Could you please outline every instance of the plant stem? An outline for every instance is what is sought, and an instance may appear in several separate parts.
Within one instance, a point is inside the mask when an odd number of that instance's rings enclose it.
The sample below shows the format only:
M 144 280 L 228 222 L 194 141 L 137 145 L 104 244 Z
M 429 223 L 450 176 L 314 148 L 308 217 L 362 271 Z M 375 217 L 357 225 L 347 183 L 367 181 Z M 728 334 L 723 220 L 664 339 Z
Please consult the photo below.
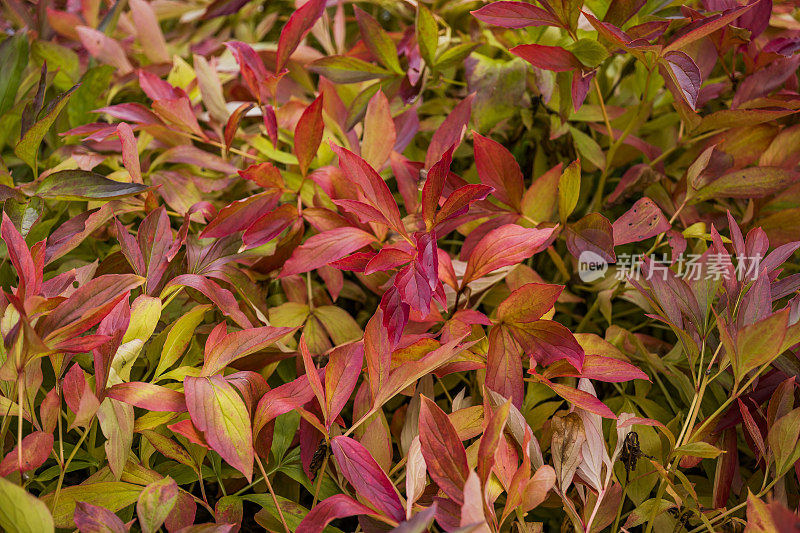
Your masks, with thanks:
M 286 533 L 292 533 L 286 521 L 279 503 L 270 481 L 268 477 L 261 461 L 258 455 L 259 454 L 255 454 L 255 459 L 261 473 L 267 486 L 269 492 L 272 498 L 277 510 L 280 520 L 282 524 L 285 529 Z

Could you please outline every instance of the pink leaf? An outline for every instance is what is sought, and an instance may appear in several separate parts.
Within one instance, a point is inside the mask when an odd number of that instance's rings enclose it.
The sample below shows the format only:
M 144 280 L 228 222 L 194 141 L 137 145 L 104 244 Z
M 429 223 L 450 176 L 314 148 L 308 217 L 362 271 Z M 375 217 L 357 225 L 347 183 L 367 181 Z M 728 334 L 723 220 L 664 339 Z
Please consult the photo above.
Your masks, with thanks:
M 462 286 L 466 286 L 470 282 L 480 278 L 502 267 L 514 265 L 523 260 L 546 248 L 555 228 L 542 229 L 526 228 L 513 224 L 508 224 L 499 227 L 489 232 L 477 243 L 469 257 L 465 273 L 462 282 Z
M 515 1 L 499 1 L 488 4 L 477 10 L 470 12 L 474 17 L 487 24 L 514 29 L 535 26 L 561 26 L 559 20 L 546 10 L 525 2 Z
M 279 276 L 284 277 L 313 270 L 327 264 L 340 259 L 376 241 L 374 236 L 360 229 L 351 227 L 344 227 L 334 229 L 312 236 L 296 249 L 290 258 L 286 262 Z
M 221 287 L 213 281 L 203 276 L 196 274 L 183 274 L 172 279 L 165 287 L 165 289 L 174 286 L 185 286 L 199 291 L 211 300 L 225 315 L 230 317 L 241 327 L 245 329 L 252 327 L 252 325 L 239 307 L 238 302 L 230 291 Z
M 616 419 L 616 415 L 602 402 L 594 396 L 584 391 L 576 389 L 558 383 L 554 383 L 544 378 L 542 382 L 559 395 L 570 403 L 586 411 L 597 414 L 605 418 Z
M 184 394 L 162 386 L 144 382 L 129 382 L 117 384 L 106 390 L 106 396 L 117 400 L 149 411 L 168 412 L 183 412 L 187 410 Z
M 367 106 L 364 122 L 364 132 L 362 136 L 361 151 L 362 156 L 371 167 L 378 169 L 382 168 L 390 156 L 396 141 L 396 132 L 390 109 L 389 103 L 383 92 L 379 90 L 370 100 Z
M 360 343 L 353 343 L 336 347 L 329 355 L 329 362 L 325 368 L 326 427 L 330 429 L 332 425 L 350 399 L 361 373 L 364 356 L 364 345 Z
M 362 515 L 379 516 L 375 511 L 364 505 L 343 494 L 337 494 L 320 502 L 305 516 L 297 528 L 296 533 L 321 533 L 330 522 L 337 519 L 352 516 Z
M 25 436 L 22 440 L 21 445 L 22 453 L 16 445 L 8 452 L 0 463 L 0 477 L 6 477 L 13 472 L 25 472 L 39 468 L 48 458 L 53 448 L 54 438 L 52 434 L 41 431 L 35 431 Z
M 487 355 L 486 374 L 486 386 L 506 398 L 511 399 L 515 407 L 521 408 L 524 398 L 524 388 L 522 358 L 522 350 L 507 327 L 498 326 L 491 329 L 488 340 L 489 344 Z
M 81 42 L 90 55 L 102 62 L 114 66 L 117 70 L 118 75 L 123 76 L 133 71 L 133 67 L 128 59 L 126 54 L 119 42 L 109 37 L 102 32 L 93 28 L 86 26 L 78 26 L 76 29 Z
M 227 335 L 211 347 L 207 345 L 204 364 L 200 375 L 212 375 L 221 371 L 232 362 L 243 357 L 264 349 L 284 337 L 294 332 L 297 328 L 264 326 L 256 328 L 241 330 Z
M 682 92 L 683 97 L 692 109 L 696 109 L 697 100 L 702 82 L 702 77 L 699 68 L 691 57 L 684 52 L 680 51 L 672 51 L 664 55 L 675 81 Z
M 79 501 L 76 505 L 73 517 L 74 522 L 78 529 L 82 533 L 128 533 L 129 529 L 115 513 L 106 508 Z
M 362 158 L 347 149 L 332 144 L 333 151 L 338 155 L 341 168 L 346 177 L 356 183 L 363 193 L 364 197 L 369 205 L 381 213 L 386 219 L 386 223 L 402 235 L 406 233 L 405 227 L 401 220 L 398 206 L 389 188 L 379 174 Z
M 467 212 L 471 205 L 476 202 L 484 199 L 495 190 L 487 185 L 473 185 L 469 184 L 461 187 L 452 192 L 445 201 L 436 216 L 435 226 L 447 221 L 455 218 Z
M 422 396 L 422 402 L 419 417 L 419 434 L 421 449 L 429 474 L 443 492 L 460 505 L 464 500 L 463 491 L 466 480 L 469 474 L 469 468 L 465 449 L 460 439 L 448 416 L 429 398 Z
M 126 123 L 121 123 L 117 126 L 117 130 L 122 146 L 122 158 L 124 167 L 129 173 L 133 182 L 138 183 L 143 183 L 142 178 L 136 139 L 130 126 Z
M 405 515 L 404 510 L 394 486 L 388 477 L 365 447 L 353 439 L 340 436 L 331 440 L 331 447 L 338 466 L 342 474 L 354 488 L 356 493 L 360 495 L 376 509 L 397 521 L 402 521 Z

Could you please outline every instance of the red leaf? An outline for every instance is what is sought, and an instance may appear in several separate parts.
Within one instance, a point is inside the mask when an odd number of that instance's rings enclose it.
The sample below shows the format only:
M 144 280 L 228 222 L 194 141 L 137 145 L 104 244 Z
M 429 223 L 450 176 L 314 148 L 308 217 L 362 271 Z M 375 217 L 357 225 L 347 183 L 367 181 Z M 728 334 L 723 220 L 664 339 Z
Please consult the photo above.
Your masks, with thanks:
M 273 344 L 280 339 L 294 332 L 298 328 L 262 326 L 257 328 L 247 329 L 228 334 L 212 346 L 206 344 L 205 360 L 200 374 L 204 376 L 219 373 L 232 362 L 236 360 L 261 350 Z
M 266 212 L 273 210 L 277 204 L 280 197 L 280 190 L 269 190 L 231 203 L 220 210 L 217 214 L 201 232 L 201 238 L 221 238 L 247 229 Z
M 356 183 L 362 191 L 367 202 L 384 216 L 388 225 L 401 234 L 406 234 L 405 227 L 401 220 L 399 209 L 389 188 L 379 174 L 363 159 L 347 149 L 332 144 L 332 148 L 339 158 L 339 163 L 345 177 Z
M 302 40 L 307 34 L 315 23 L 324 13 L 326 0 L 310 0 L 302 6 L 295 10 L 283 28 L 280 35 L 277 49 L 276 66 L 276 72 L 281 71 L 292 54 Z
M 444 202 L 436 216 L 435 226 L 459 216 L 467 212 L 470 206 L 477 201 L 483 200 L 495 189 L 485 185 L 465 185 L 452 192 Z
M 632 208 L 615 221 L 612 226 L 613 230 L 613 241 L 615 246 L 644 240 L 669 230 L 671 226 L 660 208 L 649 198 L 643 197 L 634 204 Z
M 303 406 L 314 398 L 314 393 L 309 383 L 308 375 L 304 374 L 296 379 L 268 391 L 259 401 L 254 416 L 254 430 L 256 434 L 269 422 L 280 415 Z
M 283 277 L 310 271 L 342 258 L 368 245 L 376 240 L 374 236 L 362 230 L 352 227 L 344 227 L 334 229 L 312 236 L 296 249 L 290 258 L 286 262 L 279 276 Z
M 25 472 L 36 469 L 42 465 L 48 458 L 53 447 L 54 439 L 53 434 L 40 431 L 35 431 L 25 436 L 22 440 L 21 445 L 22 452 L 20 454 L 18 446 L 14 446 L 12 450 L 8 452 L 0 463 L 0 477 L 6 477 L 13 472 Z
M 343 494 L 337 494 L 318 503 L 305 517 L 297 527 L 296 533 L 321 533 L 330 522 L 337 519 L 351 516 L 364 515 L 379 516 L 375 511 L 364 505 Z
M 560 384 L 551 382 L 549 380 L 542 378 L 542 382 L 563 398 L 574 405 L 586 411 L 597 414 L 605 418 L 616 419 L 616 415 L 602 402 L 594 396 L 586 392 Z
M 232 466 L 241 472 L 249 482 L 252 478 L 254 453 L 250 418 L 244 403 L 233 387 L 228 384 L 222 376 L 216 375 L 209 377 L 184 377 L 184 384 L 186 403 L 192 422 L 203 435 L 210 447 Z
M 265 214 L 249 225 L 242 236 L 243 248 L 248 249 L 263 245 L 279 236 L 283 231 L 294 223 L 298 218 L 297 206 L 290 204 L 283 204 L 275 209 Z
M 225 148 L 229 151 L 242 118 L 248 111 L 254 107 L 254 103 L 243 103 L 230 115 L 224 129 Z
M 130 382 L 117 384 L 106 390 L 106 396 L 117 400 L 149 411 L 168 412 L 183 412 L 187 410 L 184 394 L 168 388 L 145 382 Z
M 165 287 L 165 289 L 175 286 L 185 286 L 199 291 L 211 300 L 225 315 L 230 317 L 236 324 L 245 329 L 252 327 L 252 325 L 239 307 L 238 302 L 230 291 L 221 287 L 212 280 L 200 275 L 194 274 L 184 274 L 176 277 L 169 282 Z
M 393 348 L 390 342 L 387 329 L 383 324 L 383 320 L 382 309 L 378 310 L 369 321 L 365 327 L 364 340 L 364 349 L 370 388 L 373 400 L 377 397 L 379 391 L 389 375 L 392 349 Z
M 388 477 L 365 447 L 353 439 L 347 437 L 339 436 L 331 440 L 331 447 L 338 466 L 342 474 L 354 488 L 356 493 L 360 495 L 376 509 L 397 521 L 402 521 L 405 515 L 404 509 L 394 486 Z
M 463 489 L 469 472 L 469 468 L 465 449 L 447 415 L 429 398 L 422 396 L 419 418 L 419 435 L 421 448 L 430 476 L 444 493 L 460 505 L 463 503 Z
M 410 308 L 409 304 L 403 302 L 400 293 L 393 284 L 383 295 L 381 299 L 380 306 L 382 313 L 382 320 L 383 326 L 388 330 L 388 336 L 392 346 L 396 345 L 399 341 L 409 318 Z
M 302 176 L 305 176 L 311 163 L 315 157 L 321 141 L 324 129 L 324 125 L 322 116 L 323 102 L 323 95 L 321 92 L 318 97 L 306 108 L 300 117 L 295 128 L 294 145 L 294 151 L 297 156 Z
M 474 17 L 487 24 L 508 28 L 516 29 L 533 26 L 560 26 L 559 20 L 547 11 L 526 2 L 512 1 L 499 1 L 488 4 L 477 10 L 470 12 Z
M 2 240 L 7 246 L 9 258 L 15 271 L 19 277 L 19 284 L 15 293 L 21 300 L 25 299 L 26 295 L 35 295 L 39 293 L 42 281 L 41 268 L 37 268 L 34 262 L 30 252 L 24 239 L 4 210 L 2 217 L 2 224 L 0 228 L 2 235 Z
M 141 285 L 144 280 L 138 276 L 129 274 L 108 274 L 97 277 L 75 290 L 70 297 L 59 304 L 53 311 L 37 324 L 37 330 L 46 335 L 45 341 L 54 343 L 74 337 L 86 331 L 100 322 L 119 302 L 127 297 L 129 291 Z
M 239 66 L 243 78 L 253 96 L 260 100 L 267 96 L 265 83 L 269 75 L 258 53 L 248 44 L 238 41 L 229 41 L 224 43 L 227 48 L 231 51 Z
M 273 188 L 280 189 L 284 187 L 284 182 L 280 170 L 271 163 L 266 162 L 252 165 L 246 169 L 238 171 L 239 175 L 243 178 L 251 181 L 266 189 Z
M 436 217 L 436 213 L 450 167 L 452 160 L 452 155 L 456 145 L 451 145 L 444 153 L 441 158 L 432 166 L 428 172 L 422 193 L 422 215 L 428 230 L 432 229 Z
M 505 398 L 511 399 L 515 407 L 521 408 L 524 398 L 524 388 L 522 358 L 522 350 L 506 327 L 499 326 L 491 329 L 488 340 L 489 344 L 487 355 L 486 376 L 485 381 L 488 388 L 500 394 Z
M 308 376 L 308 382 L 321 408 L 324 410 L 326 406 L 325 395 L 319 373 L 319 369 L 317 369 L 307 346 L 304 334 L 302 335 L 299 342 L 299 349 L 306 375 Z M 327 419 L 327 415 L 324 417 Z
M 427 151 L 425 163 L 425 168 L 430 169 L 436 162 L 440 160 L 447 150 L 454 146 L 460 144 L 465 132 L 470 119 L 472 102 L 474 98 L 474 93 L 471 93 L 454 107 L 433 135 Z
M 130 126 L 126 123 L 121 123 L 117 126 L 117 130 L 122 146 L 122 158 L 124 167 L 129 173 L 133 182 L 138 183 L 143 183 L 142 178 L 136 139 Z
M 360 343 L 353 343 L 336 347 L 329 353 L 329 362 L 325 368 L 326 427 L 329 431 L 332 425 L 350 399 L 362 370 L 364 355 L 364 345 Z
M 517 46 L 509 50 L 513 54 L 518 56 L 527 61 L 536 67 L 546 70 L 558 72 L 569 71 L 582 68 L 582 64 L 573 53 L 558 46 L 550 46 L 534 44 L 526 44 Z
M 559 323 L 549 320 L 538 320 L 533 322 L 515 325 L 512 330 L 516 339 L 522 346 L 527 354 L 539 363 L 546 366 L 560 359 L 567 359 L 571 365 L 580 370 L 584 359 L 584 351 L 569 329 Z
M 495 455 L 503 435 L 505 426 L 508 419 L 511 404 L 509 400 L 499 408 L 491 413 L 487 418 L 484 432 L 480 439 L 478 454 L 478 462 L 476 470 L 482 486 L 485 486 L 491 474 L 495 461 Z
M 538 320 L 553 307 L 565 287 L 559 285 L 529 283 L 512 292 L 497 308 L 497 318 L 502 321 L 514 325 L 520 325 Z
M 680 49 L 691 43 L 704 37 L 730 24 L 754 7 L 759 2 L 755 2 L 730 11 L 723 15 L 713 15 L 690 25 L 690 30 L 683 33 L 664 48 L 663 54 Z
M 493 194 L 497 199 L 519 211 L 522 198 L 524 194 L 524 179 L 519 166 L 511 153 L 502 145 L 473 131 L 473 137 L 476 169 L 481 182 L 494 188 Z M 487 7 L 497 4 L 489 4 Z
M 477 243 L 469 257 L 465 273 L 462 282 L 462 286 L 466 286 L 470 282 L 505 266 L 514 265 L 544 249 L 548 244 L 554 228 L 541 229 L 531 228 L 526 228 L 513 224 L 507 224 L 493 230 L 488 233 Z
M 566 359 L 554 362 L 542 373 L 548 378 L 572 376 L 586 378 L 606 382 L 624 382 L 636 379 L 651 380 L 647 374 L 630 363 L 615 358 L 596 355 L 585 355 L 581 371 L 577 371 Z
M 766 448 L 761 431 L 746 405 L 741 399 L 737 399 L 738 406 L 744 423 L 744 427 L 752 440 L 756 445 L 756 458 L 758 459 L 767 457 L 766 453 Z
M 580 109 L 590 89 L 591 82 L 594 78 L 597 71 L 593 70 L 585 74 L 580 70 L 574 70 L 572 74 L 571 93 L 573 108 L 576 111 Z

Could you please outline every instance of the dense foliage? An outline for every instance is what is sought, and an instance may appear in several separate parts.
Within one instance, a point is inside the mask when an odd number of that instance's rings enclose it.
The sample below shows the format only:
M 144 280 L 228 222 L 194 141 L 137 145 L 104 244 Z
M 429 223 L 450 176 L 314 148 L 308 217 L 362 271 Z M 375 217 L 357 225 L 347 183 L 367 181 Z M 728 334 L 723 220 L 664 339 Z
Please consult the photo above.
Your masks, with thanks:
M 704 0 L 685 5 L 657 0 L 417 1 L 114 0 L 4 1 L 0 10 L 0 199 L 3 203 L 0 278 L 0 528 L 9 531 L 293 531 L 502 532 L 571 531 L 797 531 L 800 493 L 800 293 L 800 176 L 799 11 L 791 2 Z

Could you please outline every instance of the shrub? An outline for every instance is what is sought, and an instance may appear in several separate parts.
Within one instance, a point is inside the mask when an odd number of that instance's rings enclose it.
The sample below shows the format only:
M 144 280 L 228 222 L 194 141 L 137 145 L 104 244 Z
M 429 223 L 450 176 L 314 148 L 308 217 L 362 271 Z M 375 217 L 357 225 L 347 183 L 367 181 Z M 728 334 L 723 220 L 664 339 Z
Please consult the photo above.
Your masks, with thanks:
M 615 0 L 518 2 L 269 2 L 244 0 L 81 2 L 4 3 L 0 55 L 0 195 L 3 201 L 0 312 L 0 526 L 9 531 L 218 531 L 628 531 L 796 531 L 800 477 L 800 411 L 795 377 L 800 373 L 800 275 L 794 255 L 800 246 L 798 12 L 792 3 L 703 1 L 700 5 Z

